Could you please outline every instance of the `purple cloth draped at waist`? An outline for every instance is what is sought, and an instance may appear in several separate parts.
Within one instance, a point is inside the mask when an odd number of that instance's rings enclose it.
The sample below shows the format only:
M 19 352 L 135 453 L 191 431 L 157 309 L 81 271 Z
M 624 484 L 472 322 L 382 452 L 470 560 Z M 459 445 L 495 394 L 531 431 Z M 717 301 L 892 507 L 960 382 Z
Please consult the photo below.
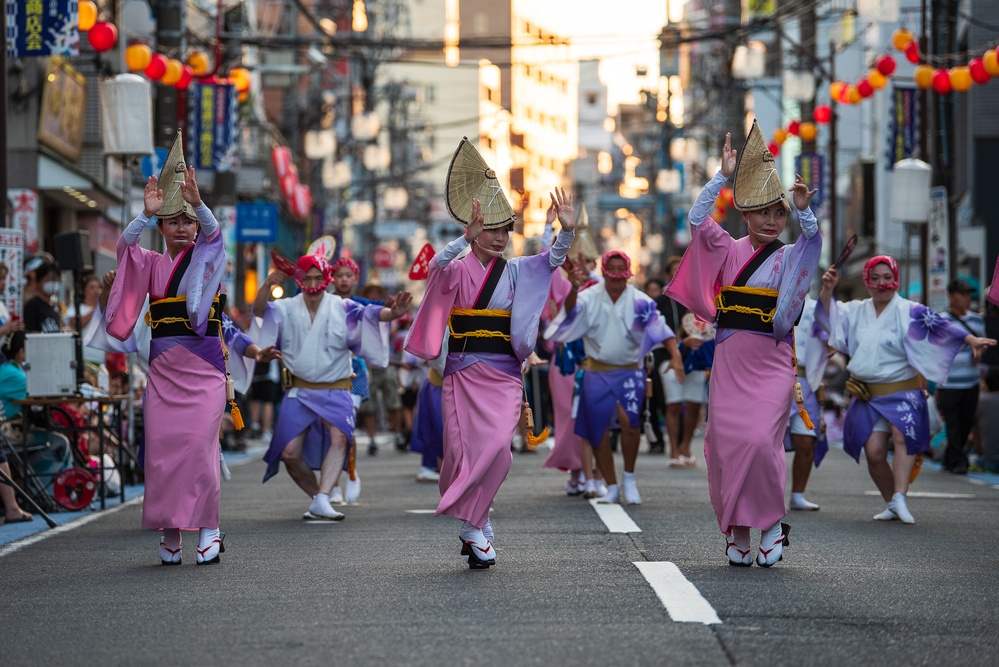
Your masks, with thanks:
M 436 387 L 428 380 L 424 380 L 419 389 L 413 421 L 410 447 L 413 452 L 423 453 L 424 465 L 432 468 L 437 466 L 437 458 L 443 458 L 443 427 L 442 404 L 442 387 Z
M 447 356 L 444 373 L 444 377 L 469 367 L 478 362 L 484 363 L 502 372 L 517 378 L 521 377 L 521 363 L 514 357 L 507 355 L 491 353 L 450 352 Z
M 617 415 L 616 405 L 620 404 L 627 414 L 630 427 L 639 426 L 640 410 L 644 404 L 645 374 L 643 370 L 638 370 L 585 371 L 579 399 L 579 406 L 574 432 L 595 447 L 599 447 L 605 433 Z
M 930 444 L 928 408 L 926 398 L 922 390 L 907 390 L 884 396 L 872 398 L 866 402 L 855 398 L 851 403 L 846 414 L 844 429 L 844 450 L 859 462 L 860 454 L 872 432 L 875 425 L 882 416 L 893 426 L 899 429 L 905 439 L 908 453 L 912 455 L 926 451 Z
M 177 345 L 181 346 L 214 366 L 224 374 L 226 369 L 220 341 L 217 336 L 213 337 L 189 336 L 178 336 L 174 337 L 153 338 L 150 343 L 150 363 L 163 352 Z

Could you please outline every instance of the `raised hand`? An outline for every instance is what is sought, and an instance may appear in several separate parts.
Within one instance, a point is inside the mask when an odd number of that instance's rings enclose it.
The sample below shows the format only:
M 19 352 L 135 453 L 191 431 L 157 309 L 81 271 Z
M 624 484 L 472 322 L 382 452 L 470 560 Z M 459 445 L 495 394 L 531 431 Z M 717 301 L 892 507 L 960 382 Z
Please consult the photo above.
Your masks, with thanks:
M 144 208 L 143 212 L 146 218 L 152 218 L 158 213 L 163 203 L 163 190 L 158 187 L 158 178 L 155 176 L 150 176 L 147 180 L 144 190 L 143 196 Z
M 390 310 L 394 319 L 399 318 L 408 312 L 412 301 L 412 296 L 410 292 L 406 291 L 402 291 L 391 297 L 395 300 L 390 308 Z
M 465 240 L 471 244 L 481 233 L 484 229 L 484 217 L 481 210 L 481 204 L 478 199 L 472 198 L 472 208 L 471 219 L 466 229 L 465 235 Z
M 733 174 L 737 165 L 737 161 L 738 151 L 731 148 L 731 133 L 726 133 L 725 140 L 722 152 L 720 172 L 727 178 Z
M 555 192 L 550 194 L 553 206 L 563 231 L 573 231 L 575 227 L 576 221 L 573 205 L 573 196 L 571 192 L 567 195 L 563 188 L 556 188 Z
M 791 191 L 793 200 L 798 210 L 804 210 L 808 208 L 812 197 L 817 193 L 817 189 L 809 190 L 808 186 L 803 180 L 800 174 L 796 174 L 795 182 L 790 189 Z
M 186 202 L 190 204 L 195 208 L 199 207 L 202 203 L 198 186 L 196 182 L 194 167 L 187 167 L 185 170 L 185 180 L 180 183 L 180 187 L 182 195 Z
M 556 210 L 554 202 L 553 204 L 549 206 L 546 212 L 546 226 L 552 226 L 557 217 Z
M 267 276 L 264 282 L 270 286 L 278 285 L 284 282 L 289 277 L 285 273 L 279 270 L 274 270 Z
M 831 266 L 823 273 L 822 278 L 821 277 L 823 289 L 828 289 L 830 292 L 837 285 L 839 277 L 837 268 Z

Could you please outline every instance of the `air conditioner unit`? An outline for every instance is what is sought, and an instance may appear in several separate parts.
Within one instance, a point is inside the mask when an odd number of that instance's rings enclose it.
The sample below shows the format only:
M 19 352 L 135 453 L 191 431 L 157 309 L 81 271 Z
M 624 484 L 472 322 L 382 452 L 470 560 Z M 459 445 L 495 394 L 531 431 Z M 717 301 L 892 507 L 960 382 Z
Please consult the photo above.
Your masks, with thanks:
M 28 333 L 26 337 L 25 350 L 26 359 L 23 366 L 27 380 L 27 393 L 29 397 L 62 396 L 71 396 L 77 393 L 76 333 Z

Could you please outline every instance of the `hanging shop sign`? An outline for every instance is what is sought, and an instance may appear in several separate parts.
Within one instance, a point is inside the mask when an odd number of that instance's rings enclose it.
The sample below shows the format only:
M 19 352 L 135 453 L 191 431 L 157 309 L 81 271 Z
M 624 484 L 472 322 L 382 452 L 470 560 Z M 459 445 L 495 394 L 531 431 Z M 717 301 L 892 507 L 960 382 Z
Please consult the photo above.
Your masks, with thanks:
M 203 83 L 191 83 L 188 94 L 189 129 L 188 134 L 188 164 L 201 170 L 233 172 L 237 158 L 236 125 L 238 108 L 237 91 L 233 84 Z
M 79 56 L 80 35 L 78 21 L 78 0 L 23 0 L 5 2 L 6 8 L 7 42 L 7 56 L 14 58 L 60 56 Z
M 40 109 L 37 140 L 73 162 L 78 161 L 82 149 L 87 93 L 86 79 L 69 62 L 60 57 L 53 57 L 48 62 Z

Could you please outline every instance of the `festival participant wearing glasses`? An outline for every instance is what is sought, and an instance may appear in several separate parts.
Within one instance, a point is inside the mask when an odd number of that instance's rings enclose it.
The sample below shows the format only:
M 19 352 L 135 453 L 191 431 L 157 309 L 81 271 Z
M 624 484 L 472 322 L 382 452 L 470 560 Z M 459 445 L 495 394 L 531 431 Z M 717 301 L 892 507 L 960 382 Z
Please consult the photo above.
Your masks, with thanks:
M 391 298 L 389 307 L 362 304 L 341 298 L 325 291 L 331 280 L 331 268 L 324 254 L 303 255 L 293 266 L 281 263 L 294 277 L 301 290 L 301 294 L 267 303 L 272 287 L 282 283 L 288 276 L 278 269 L 265 278 L 253 304 L 254 314 L 263 320 L 250 334 L 263 345 L 277 344 L 281 350 L 284 367 L 283 378 L 287 391 L 282 401 L 270 446 L 264 457 L 267 466 L 264 482 L 276 474 L 282 460 L 292 480 L 313 500 L 303 519 L 339 521 L 345 517 L 330 505 L 330 494 L 344 464 L 355 425 L 352 385 L 351 351 L 377 365 L 388 364 L 388 322 L 406 313 L 412 297 L 405 290 Z M 315 470 L 320 470 L 320 479 L 316 479 Z
M 898 265 L 890 256 L 875 256 L 866 262 L 862 276 L 871 298 L 844 302 L 833 301 L 832 293 L 838 281 L 838 272 L 832 267 L 823 274 L 817 317 L 821 311 L 828 314 L 831 327 L 830 346 L 851 357 L 846 369 L 852 374 L 846 388 L 854 397 L 845 417 L 844 450 L 858 461 L 862 449 L 866 455 L 869 473 L 886 503 L 885 509 L 872 518 L 879 521 L 899 520 L 910 525 L 916 521 L 907 506 L 906 496 L 918 455 L 930 448 L 929 417 L 923 380 L 942 384 L 955 357 L 963 345 L 969 345 L 976 360 L 983 349 L 996 344 L 996 340 L 975 336 L 925 306 L 898 296 Z M 891 466 L 886 460 L 889 450 L 893 455 Z
M 622 495 L 626 504 L 641 504 L 641 499 L 635 478 L 635 466 L 640 442 L 639 419 L 646 395 L 646 376 L 639 363 L 656 344 L 663 343 L 671 357 L 670 364 L 682 382 L 683 367 L 675 336 L 656 307 L 655 301 L 627 282 L 632 276 L 629 257 L 620 250 L 605 252 L 601 260 L 603 282 L 579 293 L 579 289 L 590 277 L 580 269 L 569 276 L 572 284 L 558 315 L 545 332 L 546 338 L 562 344 L 582 337 L 586 354 L 575 432 L 593 447 L 597 464 L 607 484 L 608 491 L 596 502 L 617 503 Z M 624 458 L 623 492 L 619 492 L 612 453 L 608 441 L 609 428 L 616 417 L 621 427 L 621 445 Z
M 179 131 L 159 177 L 149 177 L 144 190 L 144 209 L 127 227 L 117 242 L 118 269 L 107 301 L 106 334 L 122 342 L 131 338 L 148 295 L 151 304 L 146 318 L 151 330 L 147 387 L 143 399 L 145 429 L 143 529 L 163 530 L 159 553 L 163 564 L 180 564 L 181 529 L 200 527 L 197 564 L 218 562 L 224 547 L 219 527 L 220 501 L 219 433 L 227 398 L 226 367 L 220 335 L 223 300 L 218 293 L 226 262 L 218 221 L 201 199 L 193 168 L 186 168 Z M 162 254 L 138 246 L 141 234 L 154 216 L 167 250 Z
M 446 202 L 450 215 L 466 228 L 465 234 L 451 242 L 431 260 L 426 293 L 407 336 L 404 348 L 422 359 L 433 360 L 441 353 L 446 330 L 449 336 L 443 383 L 444 458 L 438 482 L 442 497 L 436 512 L 464 520 L 458 536 L 471 569 L 485 569 L 496 563 L 489 509 L 512 464 L 510 445 L 521 419 L 523 400 L 522 366 L 534 349 L 541 314 L 550 286 L 552 273 L 562 264 L 572 240 L 575 220 L 571 197 L 563 192 L 551 195 L 562 228 L 552 249 L 533 256 L 503 259 L 515 217 L 494 173 L 467 139 L 463 139 L 454 155 L 447 175 Z M 457 257 L 469 247 L 471 251 L 461 259 Z
M 717 327 L 704 447 L 710 499 L 721 531 L 726 537 L 726 553 L 731 565 L 752 565 L 750 530 L 755 527 L 761 531 L 756 563 L 767 568 L 781 560 L 789 526 L 780 522 L 786 513 L 784 498 L 786 463 L 783 444 L 796 379 L 792 327 L 800 314 L 821 251 L 821 236 L 809 203 L 814 193 L 798 176 L 791 190 L 802 232 L 795 244 L 786 246 L 778 240 L 786 224 L 790 206 L 760 129 L 755 120 L 741 155 L 731 149 L 731 136 L 726 134 L 721 169 L 700 193 L 690 212 L 692 239 L 665 293 Z M 748 236 L 735 240 L 708 215 L 724 184 L 735 172 L 734 201 L 748 227 Z

